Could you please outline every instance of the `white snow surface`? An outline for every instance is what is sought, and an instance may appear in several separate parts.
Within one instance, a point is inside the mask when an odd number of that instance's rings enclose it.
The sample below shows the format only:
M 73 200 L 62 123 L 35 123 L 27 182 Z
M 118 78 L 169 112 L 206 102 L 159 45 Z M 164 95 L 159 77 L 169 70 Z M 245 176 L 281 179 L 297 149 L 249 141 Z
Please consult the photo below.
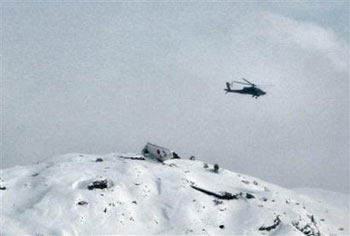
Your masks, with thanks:
M 213 172 L 213 165 L 209 164 L 209 168 L 204 168 L 204 163 L 200 161 L 177 159 L 169 160 L 162 163 L 150 160 L 137 160 L 128 158 L 141 156 L 130 154 L 112 154 L 104 155 L 69 154 L 55 157 L 39 163 L 26 166 L 18 166 L 0 171 L 0 196 L 1 200 L 0 219 L 0 235 L 152 235 L 156 234 L 169 235 L 199 234 L 204 235 L 349 235 L 349 196 L 333 193 L 324 197 L 325 192 L 317 192 L 310 195 L 286 189 L 259 179 L 220 168 L 218 173 Z M 220 195 L 223 191 L 236 195 L 237 199 L 225 200 L 199 191 L 190 186 L 194 186 Z M 88 186 L 95 181 L 103 179 L 108 181 L 107 188 L 89 190 Z M 261 228 L 272 226 L 277 219 L 281 220 L 277 226 L 268 231 Z M 102 158 L 103 162 L 96 162 L 96 158 Z M 247 193 L 253 195 L 254 199 L 247 197 Z

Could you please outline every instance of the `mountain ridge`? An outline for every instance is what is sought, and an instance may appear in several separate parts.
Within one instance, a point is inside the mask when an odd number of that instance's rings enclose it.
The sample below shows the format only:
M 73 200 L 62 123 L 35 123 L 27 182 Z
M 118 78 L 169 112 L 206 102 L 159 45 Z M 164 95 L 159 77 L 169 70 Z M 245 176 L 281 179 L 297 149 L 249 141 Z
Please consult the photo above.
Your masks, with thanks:
M 33 235 L 77 235 L 136 234 L 141 235 L 159 234 L 252 235 L 345 235 L 349 234 L 348 219 L 348 210 L 340 208 L 319 199 L 315 200 L 309 197 L 253 177 L 237 173 L 221 168 L 216 172 L 214 166 L 197 160 L 171 159 L 162 163 L 147 159 L 140 155 L 115 153 L 104 155 L 92 155 L 74 153 L 55 157 L 35 164 L 4 169 L 0 173 L 0 187 L 4 188 L 0 193 L 2 205 L 0 217 L 0 235 L 28 234 Z

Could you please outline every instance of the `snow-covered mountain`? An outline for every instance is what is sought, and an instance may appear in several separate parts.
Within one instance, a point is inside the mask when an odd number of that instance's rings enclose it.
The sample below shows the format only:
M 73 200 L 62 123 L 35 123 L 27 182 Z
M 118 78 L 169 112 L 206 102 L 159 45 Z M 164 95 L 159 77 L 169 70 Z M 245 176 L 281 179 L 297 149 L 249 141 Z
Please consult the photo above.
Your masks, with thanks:
M 0 176 L 0 194 L 1 200 L 0 235 L 103 235 L 128 234 L 147 235 L 151 234 L 174 235 L 184 234 L 225 235 L 349 235 L 349 196 L 338 194 L 330 194 L 324 191 L 313 197 L 280 187 L 255 178 L 232 172 L 221 168 L 215 172 L 212 165 L 193 160 L 173 159 L 161 163 L 145 159 L 141 156 L 126 154 L 112 154 L 101 156 L 77 154 L 69 154 L 50 159 L 44 162 L 26 166 L 18 166 L 2 170 Z M 330 195 L 331 201 L 326 200 Z

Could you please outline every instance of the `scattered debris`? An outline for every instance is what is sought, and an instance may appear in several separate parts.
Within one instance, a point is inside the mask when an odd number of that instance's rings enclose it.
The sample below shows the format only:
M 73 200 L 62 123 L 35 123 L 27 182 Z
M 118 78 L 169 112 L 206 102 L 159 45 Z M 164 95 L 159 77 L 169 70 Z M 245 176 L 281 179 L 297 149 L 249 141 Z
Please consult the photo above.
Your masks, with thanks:
M 118 157 L 123 159 L 138 160 L 145 160 L 145 158 L 143 157 L 134 156 L 128 157 L 124 156 L 120 156 Z
M 97 162 L 103 162 L 103 159 L 102 158 L 98 158 L 94 161 Z
M 223 201 L 222 201 L 218 199 L 214 199 L 213 201 L 215 205 L 218 205 L 223 204 Z
M 309 216 L 311 222 L 306 224 L 302 227 L 298 221 L 292 222 L 292 225 L 298 230 L 304 234 L 308 236 L 320 236 L 321 234 L 317 226 L 317 224 L 315 220 L 313 215 L 308 215 L 308 218 Z
M 235 200 L 243 197 L 243 193 L 241 192 L 237 194 L 233 194 L 228 192 L 224 192 L 216 193 L 202 188 L 191 185 L 192 188 L 196 190 L 211 196 L 218 198 L 213 200 L 216 206 L 217 205 L 222 204 L 222 201 L 221 201 L 217 199 L 228 200 Z M 255 196 L 249 193 L 246 193 L 245 198 L 247 199 L 251 199 L 255 198 Z
M 191 185 L 192 188 L 196 190 L 211 196 L 213 196 L 219 199 L 228 200 L 238 199 L 239 198 L 241 194 L 233 194 L 226 192 L 225 192 L 221 194 L 220 194 L 207 190 Z
M 314 215 L 308 215 L 308 216 L 310 219 L 312 223 L 316 223 L 314 217 Z
M 87 205 L 89 203 L 85 201 L 80 201 L 76 204 L 79 205 L 83 206 L 81 205 Z
M 261 200 L 265 202 L 268 200 L 266 197 L 262 197 Z
M 246 193 L 246 198 L 249 199 L 255 198 L 255 196 L 249 193 Z
M 269 231 L 278 227 L 278 226 L 281 222 L 281 221 L 277 215 L 276 218 L 275 217 L 273 225 L 265 227 L 264 225 L 259 228 L 260 231 Z
M 99 180 L 93 181 L 90 185 L 89 184 L 87 188 L 90 190 L 97 189 L 95 188 L 99 189 L 103 189 L 108 188 L 108 181 L 105 179 L 101 179 L 103 180 Z
M 181 159 L 181 158 L 176 152 L 172 152 L 173 156 L 172 159 Z
M 164 162 L 165 160 L 172 159 L 173 157 L 173 152 L 172 152 L 168 149 L 151 143 L 147 143 L 145 147 L 143 148 L 142 153 L 143 156 L 148 158 L 157 160 L 160 162 Z
M 214 165 L 214 172 L 217 173 L 219 172 L 219 166 L 216 162 Z
M 293 222 L 292 225 L 298 230 L 304 234 L 308 236 L 319 236 L 321 235 L 319 231 L 317 231 L 313 228 L 312 227 L 310 224 L 307 224 L 303 227 L 299 226 L 299 222 Z

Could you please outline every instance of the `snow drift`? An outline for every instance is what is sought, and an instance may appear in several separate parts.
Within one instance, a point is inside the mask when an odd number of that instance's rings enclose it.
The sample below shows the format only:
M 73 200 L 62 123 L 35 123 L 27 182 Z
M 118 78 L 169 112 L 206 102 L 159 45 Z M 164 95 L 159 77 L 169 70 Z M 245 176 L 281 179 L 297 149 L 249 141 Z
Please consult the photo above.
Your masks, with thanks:
M 348 235 L 349 201 L 347 197 L 340 194 L 330 194 L 332 201 L 328 202 L 326 197 L 312 197 L 277 186 L 258 179 L 222 169 L 215 171 L 212 165 L 198 161 L 177 159 L 168 160 L 162 163 L 146 159 L 142 156 L 132 155 L 111 154 L 103 156 L 76 154 L 70 154 L 56 157 L 43 162 L 27 166 L 19 166 L 2 170 L 0 174 L 0 194 L 1 200 L 0 235 L 68 235 L 163 234 L 244 235 Z M 328 195 L 324 190 L 321 195 Z

